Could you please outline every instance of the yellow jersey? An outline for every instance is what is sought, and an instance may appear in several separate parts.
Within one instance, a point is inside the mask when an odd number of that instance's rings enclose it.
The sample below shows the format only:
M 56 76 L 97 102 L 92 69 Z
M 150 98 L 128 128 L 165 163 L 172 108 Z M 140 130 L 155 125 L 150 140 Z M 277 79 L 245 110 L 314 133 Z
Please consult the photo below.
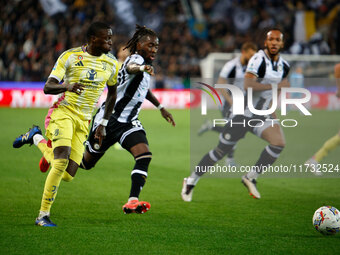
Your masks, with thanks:
M 90 120 L 92 116 L 92 113 L 105 87 L 105 85 L 112 86 L 116 85 L 119 66 L 117 59 L 110 53 L 99 56 L 91 56 L 86 50 L 86 45 L 68 50 L 62 53 L 55 64 L 49 77 L 57 79 L 59 82 L 63 80 L 67 83 L 80 83 L 86 86 L 85 87 L 81 95 L 67 91 L 63 93 L 54 107 L 63 106 L 65 107 L 78 116 L 83 120 Z

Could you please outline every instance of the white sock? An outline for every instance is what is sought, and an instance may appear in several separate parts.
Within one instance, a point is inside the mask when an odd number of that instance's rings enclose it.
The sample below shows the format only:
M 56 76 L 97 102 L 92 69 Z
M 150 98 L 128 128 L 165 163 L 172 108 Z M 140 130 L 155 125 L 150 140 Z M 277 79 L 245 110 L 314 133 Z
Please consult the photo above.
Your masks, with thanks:
M 133 200 L 137 200 L 138 202 L 138 198 L 136 197 L 130 197 L 128 200 L 128 202 Z
M 195 186 L 199 180 L 200 178 L 201 177 L 194 172 L 192 172 L 192 173 L 187 179 L 187 185 L 193 185 Z
M 40 219 L 44 217 L 44 216 L 48 216 L 51 214 L 49 212 L 41 211 L 40 210 L 38 218 Z
M 43 135 L 37 134 L 33 136 L 33 141 L 36 146 L 45 138 L 42 136 Z
M 254 171 L 250 171 L 250 172 L 246 174 L 246 176 L 251 182 L 253 179 L 257 179 L 257 178 L 260 174 L 258 172 Z

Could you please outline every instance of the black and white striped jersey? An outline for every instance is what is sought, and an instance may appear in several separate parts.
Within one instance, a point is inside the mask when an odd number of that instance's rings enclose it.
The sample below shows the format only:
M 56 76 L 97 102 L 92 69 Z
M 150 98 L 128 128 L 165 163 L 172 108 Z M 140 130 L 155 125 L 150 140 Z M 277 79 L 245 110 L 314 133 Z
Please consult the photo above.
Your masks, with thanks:
M 279 60 L 275 62 L 270 59 L 263 50 L 260 50 L 249 60 L 246 71 L 253 74 L 258 77 L 258 82 L 265 84 L 276 84 L 280 83 L 283 79 L 287 77 L 290 69 L 289 65 L 280 55 Z M 263 91 L 253 91 L 253 105 L 255 109 L 260 110 L 267 110 L 271 106 L 272 98 L 272 90 L 265 90 Z M 254 115 L 250 112 L 248 105 L 247 104 L 245 111 L 245 116 L 250 117 Z
M 240 57 L 235 57 L 235 58 L 225 63 L 223 67 L 220 72 L 219 77 L 226 79 L 226 80 L 239 88 L 244 92 L 244 76 L 246 69 L 246 65 L 244 66 L 241 64 Z
M 136 74 L 129 74 L 126 69 L 126 68 L 129 63 L 135 63 L 139 65 L 145 64 L 143 57 L 137 54 L 133 54 L 126 59 L 123 64 L 118 74 L 117 98 L 113 113 L 113 117 L 120 122 L 125 123 L 130 122 L 137 119 L 143 102 L 147 95 L 150 83 L 150 74 L 144 72 L 140 72 Z

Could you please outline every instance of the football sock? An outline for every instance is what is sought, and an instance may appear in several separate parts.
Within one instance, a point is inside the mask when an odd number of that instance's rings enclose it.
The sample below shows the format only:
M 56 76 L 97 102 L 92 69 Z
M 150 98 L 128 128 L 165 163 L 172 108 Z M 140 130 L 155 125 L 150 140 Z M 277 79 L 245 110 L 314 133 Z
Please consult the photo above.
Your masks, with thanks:
M 40 210 L 38 218 L 40 219 L 46 216 L 49 216 L 51 214 L 49 212 L 41 211 Z
M 48 214 L 56 196 L 60 182 L 68 164 L 68 159 L 53 159 L 52 162 L 52 167 L 46 179 L 41 205 L 40 211 L 47 212 Z
M 257 167 L 256 170 L 257 171 L 252 171 L 250 172 L 246 175 L 248 179 L 253 180 L 251 179 L 256 179 L 262 172 L 262 167 L 264 166 L 268 166 L 273 164 L 279 156 L 282 151 L 284 147 L 269 145 L 265 147 L 265 148 L 262 152 L 259 159 L 255 165 Z
M 140 193 L 146 181 L 148 168 L 150 162 L 152 157 L 152 153 L 150 152 L 146 152 L 135 157 L 135 163 L 136 161 L 134 168 L 131 173 L 131 181 L 132 181 L 130 193 L 129 198 L 133 197 L 138 199 Z
M 234 145 L 232 149 L 227 155 L 228 158 L 233 158 L 234 156 L 235 148 L 236 150 L 236 145 Z
M 314 156 L 315 160 L 319 162 L 326 156 L 327 156 L 329 152 L 333 150 L 338 146 L 340 145 L 340 137 L 338 134 L 334 136 L 326 141 L 323 145 Z
M 35 140 L 34 143 L 39 149 L 42 153 L 44 157 L 47 161 L 48 163 L 52 163 L 51 162 L 53 158 L 53 149 L 49 147 L 48 148 L 47 141 L 40 135 L 35 135 L 33 138 L 33 139 L 37 137 L 37 136 L 41 136 L 43 138 L 38 142 L 36 144 Z
M 199 180 L 201 176 L 197 174 L 194 172 L 192 172 L 190 176 L 187 179 L 186 194 L 189 194 L 191 190 L 192 190 Z

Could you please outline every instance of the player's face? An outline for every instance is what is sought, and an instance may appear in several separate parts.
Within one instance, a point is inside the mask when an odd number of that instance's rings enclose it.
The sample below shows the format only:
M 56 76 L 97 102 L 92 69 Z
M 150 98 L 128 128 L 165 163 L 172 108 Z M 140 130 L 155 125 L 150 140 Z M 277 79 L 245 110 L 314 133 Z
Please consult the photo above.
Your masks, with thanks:
M 283 35 L 280 31 L 276 30 L 272 30 L 267 33 L 267 36 L 265 42 L 265 46 L 270 54 L 271 55 L 277 55 L 283 47 Z
M 94 38 L 93 43 L 95 48 L 96 48 L 103 53 L 107 54 L 107 53 L 111 51 L 112 47 L 112 30 L 110 29 L 101 29 L 103 30 L 99 30 L 97 34 Z
M 157 37 L 153 36 L 145 36 L 137 45 L 137 51 L 146 61 L 150 63 L 155 59 L 157 51 L 158 51 L 159 44 L 159 40 Z

